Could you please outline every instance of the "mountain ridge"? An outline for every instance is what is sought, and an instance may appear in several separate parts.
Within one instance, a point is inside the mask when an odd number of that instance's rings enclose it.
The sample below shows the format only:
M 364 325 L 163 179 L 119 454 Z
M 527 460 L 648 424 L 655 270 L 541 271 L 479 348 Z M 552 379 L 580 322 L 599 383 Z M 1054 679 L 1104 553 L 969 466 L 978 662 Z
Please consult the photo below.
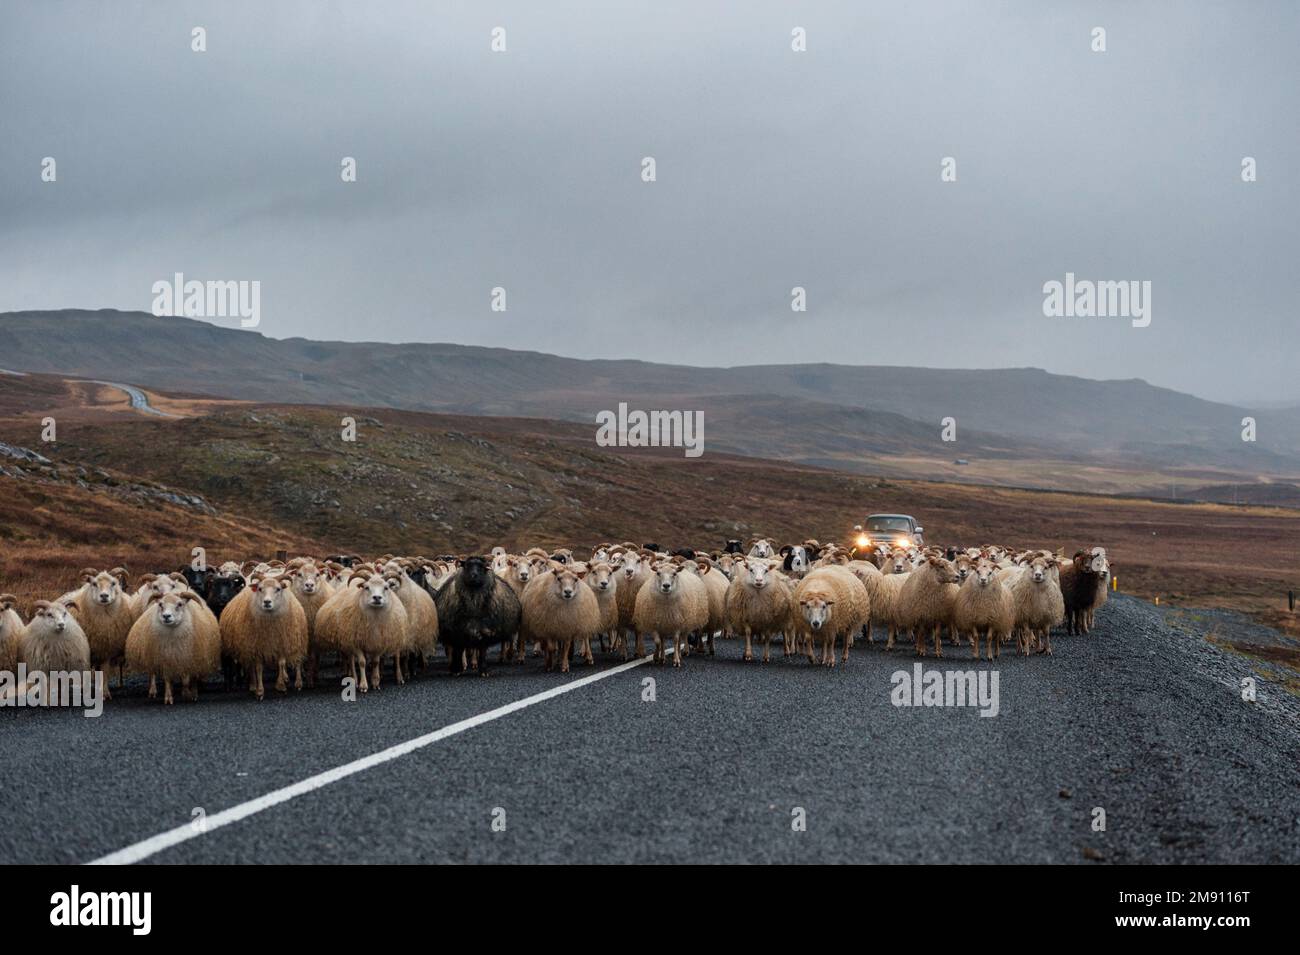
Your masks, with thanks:
M 882 456 L 912 454 L 936 463 L 984 457 L 1085 463 L 1098 457 L 1110 464 L 1152 470 L 1175 468 L 1205 469 L 1206 483 L 1217 483 L 1219 474 L 1300 476 L 1300 413 L 1287 409 L 1250 409 L 1214 402 L 1138 379 L 1088 379 L 1027 367 L 996 369 L 930 369 L 918 366 L 861 366 L 830 363 L 697 366 L 624 359 L 579 359 L 541 352 L 456 344 L 317 341 L 299 336 L 283 339 L 177 316 L 157 317 L 145 312 L 74 310 L 0 312 L 0 368 L 129 381 L 167 391 L 251 400 L 394 408 L 460 414 L 523 416 L 588 422 L 596 412 L 626 401 L 630 407 L 703 410 L 707 439 L 720 449 L 808 463 L 835 460 L 840 466 L 876 468 Z M 1242 417 L 1256 417 L 1259 441 L 1241 441 Z M 941 439 L 947 418 L 955 419 L 956 441 Z

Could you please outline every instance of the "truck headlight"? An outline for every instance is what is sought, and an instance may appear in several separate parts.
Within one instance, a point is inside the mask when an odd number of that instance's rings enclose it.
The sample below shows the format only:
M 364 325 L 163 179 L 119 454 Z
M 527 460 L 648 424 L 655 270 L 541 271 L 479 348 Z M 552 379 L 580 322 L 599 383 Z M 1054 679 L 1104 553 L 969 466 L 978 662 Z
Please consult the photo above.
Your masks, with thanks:
M 869 536 L 865 534 L 861 534 L 857 537 L 856 546 L 860 548 L 865 548 L 869 546 L 871 542 Z

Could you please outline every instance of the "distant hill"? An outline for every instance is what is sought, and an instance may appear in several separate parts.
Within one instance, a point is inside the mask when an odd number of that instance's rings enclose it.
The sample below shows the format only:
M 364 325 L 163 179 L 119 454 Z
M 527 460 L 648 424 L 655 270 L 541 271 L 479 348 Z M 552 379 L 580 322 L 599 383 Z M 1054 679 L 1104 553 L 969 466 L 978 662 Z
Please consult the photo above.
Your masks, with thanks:
M 1177 469 L 1187 481 L 1207 485 L 1256 476 L 1300 477 L 1300 413 L 1293 409 L 1245 409 L 1204 400 L 1134 379 L 1102 381 L 1050 374 L 1038 369 L 961 370 L 821 364 L 711 368 L 620 360 L 581 360 L 539 353 L 437 343 L 352 343 L 268 338 L 257 332 L 223 328 L 193 320 L 137 312 L 67 310 L 0 313 L 0 367 L 124 381 L 174 392 L 253 400 L 396 408 L 461 414 L 522 416 L 591 422 L 595 413 L 625 400 L 632 408 L 704 410 L 706 448 L 875 473 L 900 473 L 890 459 L 907 460 L 906 471 L 923 474 L 944 466 L 948 477 L 966 479 L 951 463 L 956 457 L 971 461 L 971 480 L 1016 483 L 1016 462 L 1053 462 L 1049 472 L 1061 486 L 1088 486 L 1068 479 L 1072 467 L 1119 467 L 1157 474 L 1147 483 L 1158 488 L 1167 469 Z M 1258 421 L 1258 442 L 1240 441 L 1241 419 L 1251 413 Z M 958 442 L 940 441 L 941 420 L 956 418 Z

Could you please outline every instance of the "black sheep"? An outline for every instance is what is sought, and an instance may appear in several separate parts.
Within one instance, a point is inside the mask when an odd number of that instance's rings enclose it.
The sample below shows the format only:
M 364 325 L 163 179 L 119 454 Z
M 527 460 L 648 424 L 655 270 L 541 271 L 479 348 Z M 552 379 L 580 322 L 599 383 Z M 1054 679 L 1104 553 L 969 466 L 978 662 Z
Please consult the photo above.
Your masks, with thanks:
M 513 590 L 492 571 L 488 558 L 473 555 L 458 563 L 458 570 L 434 595 L 439 627 L 439 639 L 448 647 L 451 674 L 460 674 L 464 668 L 464 652 L 472 650 L 477 651 L 479 675 L 487 675 L 488 648 L 495 644 L 512 642 L 518 631 L 521 619 L 521 605 Z
M 224 609 L 231 601 L 246 585 L 245 579 L 238 573 L 228 575 L 214 573 L 210 567 L 206 573 L 204 589 L 198 592 L 214 615 L 219 619 Z M 222 661 L 223 680 L 227 691 L 239 680 L 239 667 L 233 657 L 223 654 Z

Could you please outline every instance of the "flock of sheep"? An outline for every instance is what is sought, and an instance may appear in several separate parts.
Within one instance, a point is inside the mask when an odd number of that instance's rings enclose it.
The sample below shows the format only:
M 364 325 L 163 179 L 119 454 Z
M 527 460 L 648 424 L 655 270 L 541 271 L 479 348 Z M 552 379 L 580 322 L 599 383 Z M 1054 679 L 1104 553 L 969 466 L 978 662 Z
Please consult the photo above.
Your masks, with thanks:
M 1064 625 L 1070 633 L 1087 633 L 1105 596 L 1110 567 L 1103 547 L 1079 551 L 1069 560 L 1041 550 L 1015 551 L 992 545 L 964 550 L 906 546 L 852 550 L 811 541 L 781 547 L 757 538 L 746 552 L 733 540 L 725 552 L 665 551 L 655 545 L 599 544 L 584 562 L 567 550 L 456 557 L 300 558 L 142 576 L 132 586 L 125 568 L 82 571 L 81 586 L 52 601 L 37 601 L 32 619 L 23 623 L 12 595 L 0 595 L 0 670 L 80 672 L 117 669 L 120 685 L 127 670 L 149 676 L 149 695 L 172 703 L 175 680 L 184 698 L 196 699 L 200 682 L 221 671 L 228 685 L 242 677 L 259 700 L 264 697 L 264 669 L 274 666 L 276 691 L 316 684 L 322 656 L 333 656 L 360 692 L 379 688 L 386 663 L 397 683 L 428 666 L 442 645 L 452 672 L 488 671 L 490 649 L 498 647 L 497 662 L 522 661 L 529 652 L 544 656 L 545 668 L 567 672 L 574 655 L 592 664 L 594 641 L 601 652 L 640 656 L 651 637 L 655 662 L 680 666 L 693 651 L 712 656 L 716 636 L 744 638 L 744 660 L 753 660 L 758 640 L 766 663 L 775 637 L 785 653 L 829 667 L 845 660 L 858 635 L 873 641 L 872 625 L 887 632 L 886 650 L 903 634 L 923 657 L 930 645 L 942 657 L 943 635 L 993 659 L 1012 638 L 1020 654 L 1051 653 L 1051 629 Z

